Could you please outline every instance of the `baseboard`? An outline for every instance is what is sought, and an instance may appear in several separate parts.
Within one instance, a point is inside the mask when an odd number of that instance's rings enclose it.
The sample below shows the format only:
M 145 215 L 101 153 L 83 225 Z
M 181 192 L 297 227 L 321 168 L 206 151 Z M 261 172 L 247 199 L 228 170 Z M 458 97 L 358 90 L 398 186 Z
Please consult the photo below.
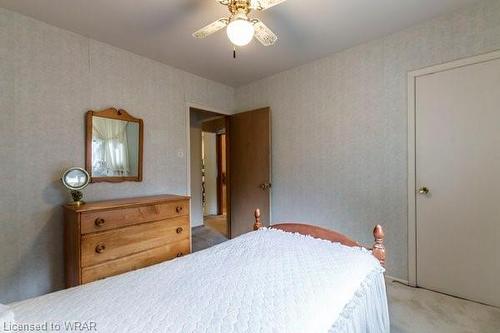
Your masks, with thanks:
M 397 282 L 407 285 L 409 285 L 409 281 L 407 280 L 402 279 L 394 277 L 389 275 L 385 275 L 385 279 L 392 282 Z
M 196 230 L 204 227 L 204 225 L 199 225 L 195 226 L 192 226 L 191 229 L 193 230 L 197 229 Z

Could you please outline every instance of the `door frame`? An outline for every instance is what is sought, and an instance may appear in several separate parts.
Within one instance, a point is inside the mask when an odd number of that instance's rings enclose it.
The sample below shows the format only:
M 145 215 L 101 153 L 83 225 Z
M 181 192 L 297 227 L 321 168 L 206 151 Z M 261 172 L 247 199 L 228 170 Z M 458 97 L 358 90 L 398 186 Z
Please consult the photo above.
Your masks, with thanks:
M 412 71 L 408 73 L 408 169 L 408 191 L 407 195 L 408 201 L 408 214 L 407 218 L 408 224 L 408 284 L 413 287 L 417 287 L 417 229 L 416 206 L 417 194 L 416 190 L 417 186 L 416 181 L 416 82 L 417 78 L 423 76 L 467 66 L 486 62 L 498 59 L 500 59 L 500 49 L 499 50 L 457 60 Z
M 185 102 L 185 119 L 186 141 L 185 157 L 186 163 L 186 195 L 191 197 L 191 157 L 190 159 L 191 151 L 191 146 L 190 133 L 191 129 L 190 122 L 190 114 L 191 108 L 201 109 L 202 110 L 217 113 L 221 115 L 228 116 L 232 115 L 233 113 L 229 111 L 225 111 L 212 107 L 192 102 Z M 228 207 L 227 212 L 228 219 L 227 224 L 230 229 L 230 212 Z M 189 223 L 190 229 L 192 226 L 192 216 L 193 215 L 189 214 Z M 192 202 L 190 199 L 190 212 L 192 208 Z M 190 250 L 192 251 L 192 240 L 191 238 Z M 229 146 L 228 141 L 225 146 L 227 147 Z M 229 174 L 229 168 L 225 171 Z M 230 188 L 227 186 L 228 190 Z M 227 120 L 226 123 L 227 126 Z M 226 130 L 227 133 L 227 127 Z

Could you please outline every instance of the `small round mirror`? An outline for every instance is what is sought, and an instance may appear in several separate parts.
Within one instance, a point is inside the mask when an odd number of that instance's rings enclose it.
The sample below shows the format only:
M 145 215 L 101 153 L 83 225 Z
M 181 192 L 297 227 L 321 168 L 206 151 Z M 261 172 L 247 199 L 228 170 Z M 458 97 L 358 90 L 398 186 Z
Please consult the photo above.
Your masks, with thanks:
M 90 178 L 89 174 L 85 169 L 77 167 L 73 167 L 64 172 L 62 179 L 64 186 L 71 190 L 81 190 L 85 188 L 89 184 Z

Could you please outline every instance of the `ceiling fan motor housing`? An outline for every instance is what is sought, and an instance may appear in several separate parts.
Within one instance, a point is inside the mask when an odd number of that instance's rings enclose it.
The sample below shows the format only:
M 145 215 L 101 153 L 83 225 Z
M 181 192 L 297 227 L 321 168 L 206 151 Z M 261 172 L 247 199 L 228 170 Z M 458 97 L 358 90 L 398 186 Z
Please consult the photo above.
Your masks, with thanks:
M 233 0 L 229 1 L 228 6 L 229 10 L 233 15 L 241 13 L 247 15 L 250 11 L 250 0 Z

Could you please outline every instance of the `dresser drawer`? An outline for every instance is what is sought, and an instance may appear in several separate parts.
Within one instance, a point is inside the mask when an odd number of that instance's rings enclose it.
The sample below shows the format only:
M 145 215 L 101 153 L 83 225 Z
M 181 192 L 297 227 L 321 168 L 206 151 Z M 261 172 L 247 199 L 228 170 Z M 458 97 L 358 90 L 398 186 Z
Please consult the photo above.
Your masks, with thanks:
M 145 206 L 99 211 L 85 212 L 81 214 L 81 233 L 85 234 L 99 231 L 103 231 L 146 222 L 157 221 L 169 218 L 181 216 L 187 216 L 189 213 L 189 200 L 179 201 Z
M 149 223 L 145 223 L 102 232 L 86 234 L 82 236 L 81 243 L 81 263 L 82 267 L 86 267 L 127 256 L 150 249 L 165 245 L 172 242 L 176 242 L 190 238 L 189 221 L 188 215 Z
M 190 240 L 184 240 L 182 241 L 173 243 L 131 255 L 127 257 L 114 260 L 82 269 L 82 283 L 87 283 L 107 277 L 138 269 L 163 262 L 164 261 L 188 254 L 190 253 Z

